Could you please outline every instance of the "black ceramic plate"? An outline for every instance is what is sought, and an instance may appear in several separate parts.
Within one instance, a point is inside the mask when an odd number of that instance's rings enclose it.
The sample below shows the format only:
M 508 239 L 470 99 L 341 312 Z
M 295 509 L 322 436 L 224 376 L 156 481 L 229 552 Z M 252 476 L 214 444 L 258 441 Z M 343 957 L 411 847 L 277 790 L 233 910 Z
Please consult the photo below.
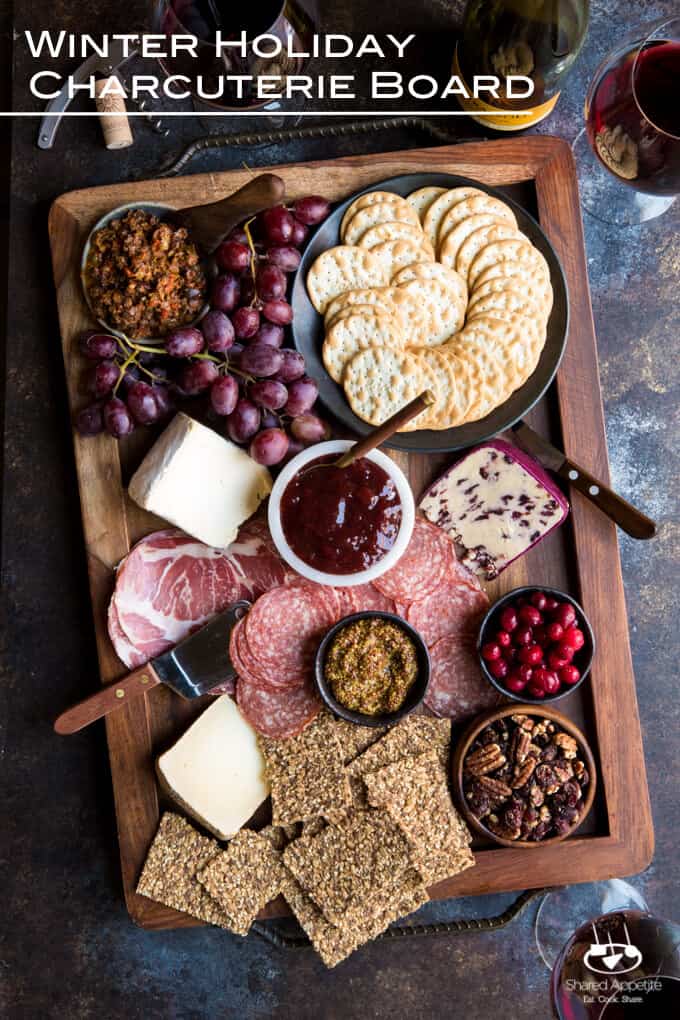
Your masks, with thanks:
M 521 206 L 505 193 L 470 178 L 441 173 L 415 173 L 380 181 L 350 196 L 338 206 L 313 236 L 304 254 L 293 286 L 292 303 L 294 311 L 293 336 L 295 347 L 305 357 L 308 373 L 318 381 L 320 401 L 343 425 L 362 436 L 372 428 L 351 412 L 343 391 L 326 372 L 321 355 L 324 334 L 322 317 L 317 313 L 307 295 L 305 284 L 307 272 L 318 255 L 328 248 L 338 244 L 340 223 L 347 207 L 360 194 L 374 190 L 388 190 L 404 196 L 417 189 L 427 186 L 474 186 L 508 203 L 515 213 L 519 227 L 544 256 L 549 266 L 554 296 L 554 303 L 548 325 L 546 342 L 537 367 L 531 377 L 505 403 L 481 420 L 443 431 L 422 430 L 395 436 L 384 445 L 395 449 L 413 452 L 447 452 L 469 447 L 505 430 L 525 415 L 544 394 L 555 375 L 565 348 L 568 326 L 568 298 L 565 278 L 557 256 L 536 220 Z

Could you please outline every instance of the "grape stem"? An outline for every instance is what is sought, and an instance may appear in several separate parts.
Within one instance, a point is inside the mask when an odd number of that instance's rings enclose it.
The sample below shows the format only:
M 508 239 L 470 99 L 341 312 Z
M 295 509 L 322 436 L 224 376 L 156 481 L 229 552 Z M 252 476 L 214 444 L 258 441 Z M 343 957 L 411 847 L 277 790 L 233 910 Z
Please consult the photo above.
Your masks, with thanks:
M 244 223 L 243 229 L 246 235 L 251 253 L 250 267 L 254 291 L 253 297 L 250 303 L 251 308 L 259 301 L 259 296 L 257 291 L 256 278 L 256 271 L 255 267 L 257 260 L 257 253 L 250 229 L 250 226 L 257 217 L 253 216 Z

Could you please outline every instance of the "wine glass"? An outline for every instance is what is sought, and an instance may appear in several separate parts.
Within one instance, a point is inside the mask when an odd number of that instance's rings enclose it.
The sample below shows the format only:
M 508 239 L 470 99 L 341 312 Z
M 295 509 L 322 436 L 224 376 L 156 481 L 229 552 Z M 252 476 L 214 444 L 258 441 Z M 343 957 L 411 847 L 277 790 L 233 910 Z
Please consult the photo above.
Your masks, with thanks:
M 654 218 L 668 210 L 680 191 L 680 16 L 637 28 L 622 39 L 596 70 L 585 103 L 586 126 L 576 138 L 573 147 L 580 170 L 581 195 L 584 208 L 594 216 L 608 223 L 630 225 Z

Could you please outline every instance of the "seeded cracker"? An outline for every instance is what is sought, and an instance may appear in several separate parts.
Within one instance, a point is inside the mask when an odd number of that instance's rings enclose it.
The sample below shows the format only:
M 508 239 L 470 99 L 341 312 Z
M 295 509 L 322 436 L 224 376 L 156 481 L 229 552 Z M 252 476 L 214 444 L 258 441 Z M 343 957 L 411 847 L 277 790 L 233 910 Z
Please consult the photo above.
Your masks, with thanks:
M 284 852 L 283 859 L 289 870 L 330 922 L 339 927 L 357 927 L 370 917 L 374 917 L 400 894 L 406 873 L 412 867 L 409 842 L 386 812 L 366 811 L 350 817 L 343 826 L 331 825 L 314 838 L 293 843 Z
M 228 915 L 230 929 L 237 934 L 246 935 L 260 910 L 280 893 L 286 880 L 286 874 L 279 854 L 267 839 L 250 830 L 242 829 L 230 842 L 226 850 L 215 857 L 198 873 L 198 879 L 210 895 Z
M 347 768 L 350 777 L 362 777 L 367 773 L 376 771 L 405 757 L 426 752 L 431 749 L 436 751 L 442 767 L 447 768 L 449 759 L 451 724 L 450 719 L 437 719 L 425 716 L 411 716 L 392 729 L 381 739 L 352 761 Z
M 210 896 L 197 879 L 197 872 L 220 855 L 220 849 L 215 840 L 202 836 L 183 817 L 167 811 L 163 816 L 153 842 L 148 852 L 144 867 L 137 886 L 138 893 L 166 906 L 191 915 L 205 922 L 231 929 L 231 919 Z
M 294 822 L 307 820 L 344 810 L 352 804 L 349 786 L 343 765 L 342 751 L 336 734 L 332 717 L 324 713 L 298 736 L 284 740 L 276 740 L 259 737 L 259 743 L 265 759 L 267 775 L 271 789 L 273 824 L 286 825 Z
M 385 808 L 413 844 L 413 861 L 426 884 L 433 884 L 459 872 L 475 863 L 468 847 L 471 835 L 453 807 L 440 762 L 434 750 L 421 755 L 408 757 L 364 777 L 370 803 Z
M 334 728 L 341 748 L 343 763 L 346 765 L 373 744 L 377 742 L 387 731 L 387 727 L 369 727 L 357 725 L 338 718 L 334 720 Z

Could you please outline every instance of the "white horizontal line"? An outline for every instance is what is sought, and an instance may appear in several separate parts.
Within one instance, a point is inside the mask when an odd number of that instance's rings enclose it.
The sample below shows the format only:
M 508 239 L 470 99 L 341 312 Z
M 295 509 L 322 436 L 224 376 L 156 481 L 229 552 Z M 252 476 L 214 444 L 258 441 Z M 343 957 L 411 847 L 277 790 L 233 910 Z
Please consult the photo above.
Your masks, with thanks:
M 296 118 L 309 117 L 378 117 L 387 119 L 395 117 L 439 117 L 472 116 L 478 117 L 491 116 L 495 117 L 499 116 L 518 117 L 531 115 L 532 110 L 475 112 L 459 111 L 328 111 L 307 112 L 270 110 L 272 111 L 162 111 L 148 110 L 146 111 L 119 111 L 105 112 L 107 117 L 116 116 L 139 117 L 162 119 L 166 117 L 192 117 L 196 118 L 211 117 L 231 118 L 236 117 L 292 117 Z M 98 111 L 66 111 L 0 111 L 1 117 L 100 117 Z

